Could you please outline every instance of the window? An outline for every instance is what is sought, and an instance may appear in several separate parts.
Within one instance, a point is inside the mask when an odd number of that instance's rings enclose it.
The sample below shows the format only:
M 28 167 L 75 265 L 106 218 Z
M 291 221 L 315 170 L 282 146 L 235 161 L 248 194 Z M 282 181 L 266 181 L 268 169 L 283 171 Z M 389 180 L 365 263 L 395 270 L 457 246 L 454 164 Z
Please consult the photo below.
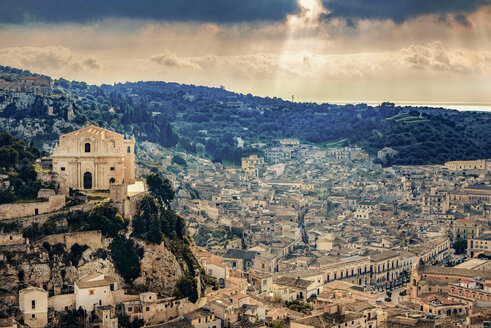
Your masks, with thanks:
M 110 170 L 113 171 L 115 170 L 115 167 L 110 167 Z
M 61 167 L 60 169 L 61 171 L 65 171 L 65 167 Z
M 31 304 L 32 309 L 35 309 L 36 307 L 36 302 L 37 301 L 33 300 L 32 299 Z
M 39 213 L 39 209 L 36 208 L 35 211 L 35 215 L 38 215 Z
M 32 313 L 31 319 L 35 319 L 36 318 L 34 313 L 33 315 Z
M 128 307 L 127 311 L 130 312 L 132 311 L 132 307 Z
M 114 283 L 111 283 L 110 286 L 110 290 L 113 291 L 114 291 Z
M 89 290 L 89 295 L 94 295 L 95 290 L 94 292 L 94 290 Z
M 85 143 L 85 151 L 86 153 L 90 153 L 91 151 L 91 147 L 90 143 Z
M 115 179 L 113 178 L 112 177 L 109 181 L 110 184 L 114 184 L 115 183 Z
M 130 153 L 131 152 L 131 148 L 129 145 L 127 148 L 127 153 Z
M 147 312 L 151 310 L 150 309 L 149 307 L 146 307 L 146 310 Z

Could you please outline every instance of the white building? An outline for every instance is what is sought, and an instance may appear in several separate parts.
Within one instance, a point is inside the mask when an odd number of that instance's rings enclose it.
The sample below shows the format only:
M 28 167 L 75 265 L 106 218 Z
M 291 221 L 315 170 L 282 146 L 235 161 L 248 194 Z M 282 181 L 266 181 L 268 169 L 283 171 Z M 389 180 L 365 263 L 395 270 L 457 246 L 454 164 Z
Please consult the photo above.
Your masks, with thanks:
M 102 273 L 96 273 L 75 282 L 75 305 L 77 310 L 80 306 L 81 307 L 89 312 L 95 309 L 97 306 L 114 305 L 112 293 L 116 287 L 116 283 L 113 278 L 106 276 Z
M 47 311 L 48 313 L 48 292 L 41 288 L 35 287 L 29 287 L 19 291 L 19 308 L 23 314 L 24 322 L 31 327 L 45 327 L 48 322 Z

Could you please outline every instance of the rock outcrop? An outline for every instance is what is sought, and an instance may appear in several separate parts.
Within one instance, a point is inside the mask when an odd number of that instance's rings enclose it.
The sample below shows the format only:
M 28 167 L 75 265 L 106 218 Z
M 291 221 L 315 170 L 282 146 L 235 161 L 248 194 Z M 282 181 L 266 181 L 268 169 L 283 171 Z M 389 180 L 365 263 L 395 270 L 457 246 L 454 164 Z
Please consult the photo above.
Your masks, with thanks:
M 146 285 L 150 290 L 158 292 L 162 295 L 171 295 L 175 288 L 176 282 L 183 276 L 183 272 L 178 262 L 173 254 L 165 247 L 164 243 L 157 245 L 147 245 L 140 241 L 138 241 L 139 246 L 144 246 L 145 250 L 144 256 L 141 262 L 142 275 L 134 281 L 134 285 Z

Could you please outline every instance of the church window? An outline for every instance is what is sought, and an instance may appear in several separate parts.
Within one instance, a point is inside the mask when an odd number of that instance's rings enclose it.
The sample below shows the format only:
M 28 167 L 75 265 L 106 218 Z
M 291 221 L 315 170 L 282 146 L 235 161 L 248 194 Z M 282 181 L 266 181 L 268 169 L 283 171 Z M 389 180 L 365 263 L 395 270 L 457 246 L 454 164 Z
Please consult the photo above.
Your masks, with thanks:
M 131 148 L 129 145 L 127 148 L 127 153 L 130 153 L 131 152 Z
M 91 152 L 91 147 L 90 143 L 85 143 L 85 152 L 87 153 Z
M 112 177 L 109 181 L 110 184 L 114 184 L 115 183 L 115 179 L 113 178 Z

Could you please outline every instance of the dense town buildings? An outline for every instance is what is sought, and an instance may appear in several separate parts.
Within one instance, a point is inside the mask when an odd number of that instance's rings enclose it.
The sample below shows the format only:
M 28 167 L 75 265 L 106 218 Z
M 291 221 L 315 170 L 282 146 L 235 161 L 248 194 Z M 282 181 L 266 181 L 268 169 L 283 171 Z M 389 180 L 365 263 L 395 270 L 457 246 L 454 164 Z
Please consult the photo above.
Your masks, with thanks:
M 63 292 L 53 286 L 30 286 L 19 291 L 17 302 L 26 324 L 32 327 L 45 327 L 54 313 L 65 313 L 75 310 L 88 313 L 88 323 L 102 327 L 116 327 L 122 317 L 160 327 L 262 327 L 279 321 L 286 327 L 445 327 L 457 324 L 465 327 L 491 320 L 491 263 L 488 252 L 490 208 L 489 171 L 474 168 L 472 175 L 443 166 L 396 166 L 384 168 L 366 157 L 361 149 L 354 147 L 324 149 L 288 139 L 263 148 L 265 156 L 253 155 L 243 159 L 241 168 L 227 168 L 202 158 L 181 154 L 188 160 L 188 166 L 169 176 L 177 192 L 176 211 L 186 218 L 188 230 L 197 245 L 194 253 L 207 280 L 216 284 L 203 287 L 203 292 L 195 303 L 186 298 L 162 297 L 158 290 L 126 291 L 116 277 L 99 271 L 81 275 Z M 129 218 L 134 216 L 138 197 L 146 187 L 134 175 L 134 142 L 118 134 L 92 126 L 62 136 L 53 156 L 53 170 L 59 175 L 70 172 L 65 179 L 71 187 L 79 190 L 108 189 L 110 202 Z M 93 250 L 102 248 L 107 241 L 98 233 L 79 232 L 44 238 L 43 242 L 54 248 L 60 241 L 68 245 L 83 244 Z M 18 234 L 6 231 L 0 234 L 0 247 L 25 247 L 30 242 Z M 84 185 L 82 172 L 94 172 L 91 189 Z M 452 247 L 458 240 L 461 245 L 467 242 L 467 258 L 463 254 Z M 164 167 L 172 164 L 167 155 L 155 152 Z M 62 147 L 73 150 L 59 155 Z M 82 170 L 66 169 L 72 164 Z M 42 195 L 54 196 L 43 190 Z

